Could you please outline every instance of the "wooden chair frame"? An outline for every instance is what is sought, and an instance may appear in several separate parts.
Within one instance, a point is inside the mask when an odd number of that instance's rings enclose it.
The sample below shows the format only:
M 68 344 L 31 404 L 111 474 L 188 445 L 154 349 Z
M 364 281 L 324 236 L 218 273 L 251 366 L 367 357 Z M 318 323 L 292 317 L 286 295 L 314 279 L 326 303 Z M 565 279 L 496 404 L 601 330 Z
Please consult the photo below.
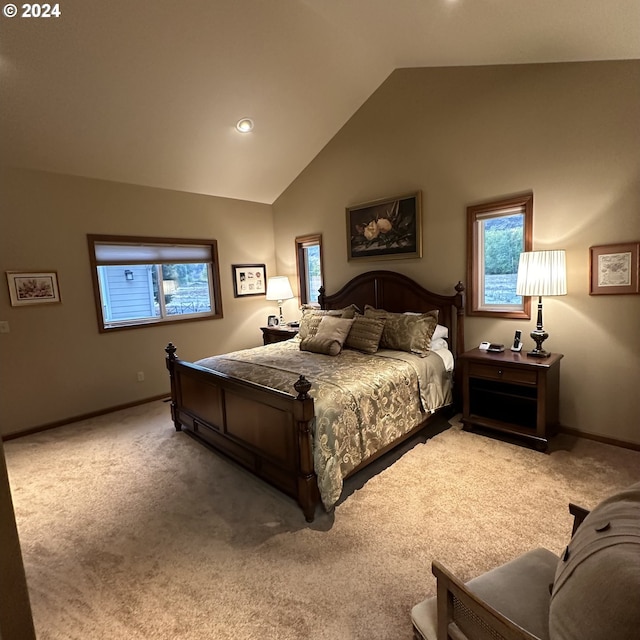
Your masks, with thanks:
M 541 640 L 536 636 L 530 633 L 493 608 L 467 588 L 467 586 L 449 571 L 439 562 L 434 560 L 432 564 L 432 571 L 437 580 L 437 640 Z M 465 634 L 456 618 L 456 601 L 469 617 L 474 618 L 474 623 L 483 629 L 480 635 L 471 637 Z M 572 532 L 573 536 L 589 511 L 570 502 L 569 511 L 574 517 Z M 423 640 L 422 636 L 418 630 L 414 628 L 414 636 L 416 640 Z

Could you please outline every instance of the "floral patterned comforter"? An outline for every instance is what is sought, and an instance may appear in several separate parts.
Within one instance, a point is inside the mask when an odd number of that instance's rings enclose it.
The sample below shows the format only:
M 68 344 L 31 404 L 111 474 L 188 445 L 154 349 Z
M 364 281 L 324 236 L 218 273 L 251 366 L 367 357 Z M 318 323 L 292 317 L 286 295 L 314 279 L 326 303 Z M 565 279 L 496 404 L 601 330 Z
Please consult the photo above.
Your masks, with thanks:
M 298 339 L 285 341 L 198 360 L 195 364 L 294 395 L 293 385 L 301 374 L 312 383 L 310 394 L 314 399 L 315 421 L 313 426 L 314 448 L 314 464 L 323 505 L 330 511 L 341 495 L 344 477 L 364 460 L 411 429 L 425 419 L 427 413 L 451 403 L 451 373 L 446 371 L 443 361 L 435 352 L 423 358 L 408 353 L 384 350 L 370 356 L 353 350 L 344 350 L 335 357 L 300 350 Z

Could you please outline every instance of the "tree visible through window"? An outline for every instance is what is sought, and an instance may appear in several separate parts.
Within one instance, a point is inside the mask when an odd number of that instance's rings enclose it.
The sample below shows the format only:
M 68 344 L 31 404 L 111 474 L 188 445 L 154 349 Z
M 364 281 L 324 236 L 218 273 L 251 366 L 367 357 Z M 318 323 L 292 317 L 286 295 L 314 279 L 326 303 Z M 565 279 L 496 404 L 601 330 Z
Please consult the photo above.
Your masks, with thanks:
M 218 318 L 222 317 L 216 241 L 171 240 L 114 236 L 95 236 L 88 237 L 100 331 L 134 327 L 163 322 Z
M 467 299 L 468 315 L 497 315 L 513 318 L 530 318 L 530 301 L 528 297 L 524 299 L 516 294 L 517 273 L 520 253 L 524 251 L 530 251 L 532 245 L 531 232 L 532 228 L 533 194 L 527 194 L 523 196 L 467 207 L 468 227 L 468 274 L 469 294 Z

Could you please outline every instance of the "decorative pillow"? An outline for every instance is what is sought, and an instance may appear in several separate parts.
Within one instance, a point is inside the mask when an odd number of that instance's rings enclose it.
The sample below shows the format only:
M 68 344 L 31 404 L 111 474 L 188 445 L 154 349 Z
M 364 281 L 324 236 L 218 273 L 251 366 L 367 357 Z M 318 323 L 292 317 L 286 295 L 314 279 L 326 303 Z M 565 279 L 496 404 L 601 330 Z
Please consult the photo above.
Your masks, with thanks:
M 316 333 L 321 319 L 325 316 L 333 316 L 347 318 L 353 318 L 358 310 L 355 305 L 351 305 L 342 309 L 330 310 L 325 310 L 313 308 L 303 308 L 299 327 L 298 338 L 302 340 L 308 337 L 313 337 Z
M 298 338 L 303 340 L 309 337 L 315 337 L 320 322 L 324 316 L 319 314 L 308 314 L 303 312 L 303 314 L 299 326 Z
M 415 315 L 389 312 L 381 309 L 376 309 L 368 305 L 366 305 L 364 316 L 386 320 L 380 343 L 380 348 L 384 348 L 409 352 L 424 356 L 428 355 L 430 348 L 430 341 L 437 324 L 438 312 L 437 310 Z
M 300 341 L 300 350 L 327 355 L 334 356 L 338 355 L 342 349 L 339 341 L 334 339 L 326 339 L 315 336 L 313 337 L 308 337 Z
M 342 309 L 342 318 L 353 319 L 358 312 L 359 314 L 359 308 L 354 304 L 349 305 L 349 306 Z
M 604 500 L 587 516 L 574 535 L 558 565 L 552 591 L 549 615 L 549 636 L 551 640 L 604 639 L 630 640 L 637 637 L 640 626 L 640 609 L 636 597 L 640 590 L 640 482 Z
M 371 354 L 378 350 L 385 323 L 385 319 L 370 318 L 360 315 L 356 315 L 352 326 L 346 339 L 344 346 L 348 348 Z
M 341 349 L 345 341 L 354 322 L 354 319 L 340 318 L 328 315 L 323 317 L 317 329 L 316 337 L 320 339 L 331 340 L 338 340 Z

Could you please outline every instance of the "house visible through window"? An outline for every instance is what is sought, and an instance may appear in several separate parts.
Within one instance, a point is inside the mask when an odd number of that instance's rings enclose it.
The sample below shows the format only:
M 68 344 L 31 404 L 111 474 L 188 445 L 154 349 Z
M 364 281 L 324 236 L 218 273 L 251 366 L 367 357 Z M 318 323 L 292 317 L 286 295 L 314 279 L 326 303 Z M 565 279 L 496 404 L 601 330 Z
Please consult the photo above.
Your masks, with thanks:
M 88 237 L 100 331 L 136 327 L 164 322 L 218 318 L 222 316 L 216 241 L 178 240 L 116 236 L 89 235 Z
M 520 252 L 532 250 L 533 193 L 522 196 L 467 207 L 468 227 L 468 280 L 469 292 L 467 302 L 469 315 L 499 316 L 513 318 L 530 318 L 530 297 L 524 299 L 516 294 L 517 274 Z
M 304 236 L 295 238 L 296 246 L 298 280 L 301 304 L 307 304 L 318 305 L 318 292 L 323 283 L 322 256 L 322 243 L 320 234 Z

